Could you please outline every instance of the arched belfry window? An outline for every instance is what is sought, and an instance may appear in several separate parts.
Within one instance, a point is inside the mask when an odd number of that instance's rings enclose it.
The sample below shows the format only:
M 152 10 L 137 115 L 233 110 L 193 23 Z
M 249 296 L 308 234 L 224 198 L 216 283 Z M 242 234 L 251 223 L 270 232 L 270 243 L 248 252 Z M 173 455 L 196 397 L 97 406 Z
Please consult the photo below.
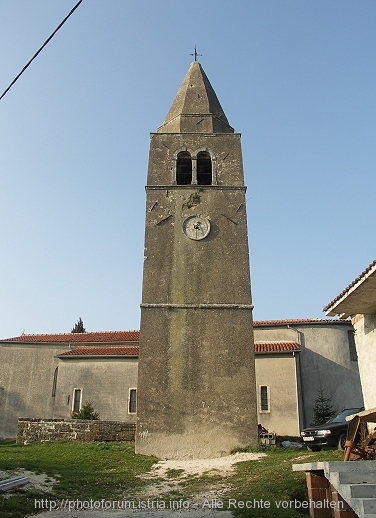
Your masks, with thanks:
M 186 185 L 192 183 L 192 161 L 190 153 L 186 151 L 183 151 L 178 154 L 177 158 L 176 169 L 176 183 L 179 185 Z
M 205 151 L 197 153 L 197 181 L 198 185 L 212 185 L 212 164 L 211 157 L 209 153 Z

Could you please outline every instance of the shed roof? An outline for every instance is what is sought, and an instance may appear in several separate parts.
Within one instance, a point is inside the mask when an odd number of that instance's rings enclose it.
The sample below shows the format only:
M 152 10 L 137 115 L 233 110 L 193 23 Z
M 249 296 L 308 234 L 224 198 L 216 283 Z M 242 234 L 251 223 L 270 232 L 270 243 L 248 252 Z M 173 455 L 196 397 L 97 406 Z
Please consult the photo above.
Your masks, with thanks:
M 324 307 L 323 311 L 329 316 L 333 316 L 338 315 L 342 319 L 358 314 L 371 314 L 376 313 L 376 260 L 374 260 L 364 271 L 341 292 L 337 297 Z
M 298 343 L 294 342 L 255 342 L 255 354 L 272 353 L 281 353 L 300 352 L 300 347 Z

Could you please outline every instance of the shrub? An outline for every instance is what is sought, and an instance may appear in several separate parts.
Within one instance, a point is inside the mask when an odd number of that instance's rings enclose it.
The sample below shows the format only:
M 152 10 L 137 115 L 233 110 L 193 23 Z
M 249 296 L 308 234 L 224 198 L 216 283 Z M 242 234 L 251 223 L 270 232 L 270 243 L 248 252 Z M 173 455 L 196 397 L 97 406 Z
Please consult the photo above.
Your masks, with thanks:
M 99 413 L 95 411 L 93 405 L 91 401 L 86 401 L 82 407 L 79 412 L 72 412 L 72 419 L 76 419 L 95 420 L 99 420 L 100 418 Z

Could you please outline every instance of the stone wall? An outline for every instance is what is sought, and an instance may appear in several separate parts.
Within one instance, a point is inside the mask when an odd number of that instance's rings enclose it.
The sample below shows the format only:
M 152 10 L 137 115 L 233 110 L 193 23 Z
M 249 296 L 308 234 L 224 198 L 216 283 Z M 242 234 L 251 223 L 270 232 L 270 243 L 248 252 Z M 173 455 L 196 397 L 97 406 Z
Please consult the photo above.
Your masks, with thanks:
M 86 420 L 73 419 L 44 419 L 18 418 L 17 443 L 25 443 L 49 441 L 77 440 L 85 442 L 94 441 L 134 441 L 135 435 L 135 424 L 116 421 Z

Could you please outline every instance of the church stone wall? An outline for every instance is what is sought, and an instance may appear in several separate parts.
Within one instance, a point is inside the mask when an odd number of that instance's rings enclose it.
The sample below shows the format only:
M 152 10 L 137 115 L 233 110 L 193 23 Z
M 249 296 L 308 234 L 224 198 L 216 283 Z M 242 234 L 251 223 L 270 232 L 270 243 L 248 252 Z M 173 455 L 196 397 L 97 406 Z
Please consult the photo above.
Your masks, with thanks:
M 58 364 L 58 359 L 54 357 L 68 348 L 66 344 L 62 346 L 43 344 L 18 345 L 13 343 L 4 344 L 0 345 L 0 439 L 15 438 L 17 427 L 18 416 L 33 417 L 38 416 L 53 417 L 55 401 L 52 397 L 52 390 L 54 371 Z
M 137 415 L 128 413 L 129 388 L 137 388 L 138 358 L 105 359 L 60 360 L 56 356 L 67 350 L 68 344 L 19 344 L 2 342 L 0 348 L 0 440 L 14 439 L 17 432 L 17 423 L 20 416 L 27 418 L 66 419 L 71 417 L 74 388 L 82 389 L 82 403 L 90 400 L 102 420 L 114 420 L 131 423 L 135 422 Z M 57 366 L 56 392 L 53 396 L 54 377 Z
M 281 436 L 291 436 L 296 437 L 300 435 L 300 427 L 298 402 L 299 398 L 298 391 L 296 357 L 291 354 L 265 354 L 256 356 L 256 384 L 258 399 L 258 422 L 270 432 L 274 432 Z M 260 393 L 260 386 L 266 386 L 268 390 L 269 402 L 269 408 L 266 412 L 261 410 Z
M 20 418 L 18 421 L 17 442 L 22 444 L 34 442 L 53 441 L 61 441 L 74 440 L 86 442 L 95 441 L 134 441 L 135 433 L 135 424 L 112 421 L 90 420 L 70 420 L 48 419 L 36 419 Z
M 101 420 L 117 420 L 127 422 L 135 422 L 137 415 L 128 413 L 129 393 L 129 388 L 137 388 L 137 380 L 138 362 L 137 358 L 122 359 L 103 358 L 86 358 L 78 359 L 60 360 L 54 414 L 54 418 L 69 418 L 73 409 L 73 395 L 74 389 L 81 389 L 82 405 L 87 401 L 92 402 L 95 411 L 99 413 Z
M 299 335 L 297 330 L 290 328 L 286 326 L 282 327 L 266 328 L 258 328 L 256 324 L 254 327 L 254 338 L 255 342 L 294 342 L 299 343 Z
M 359 364 L 350 358 L 349 333 L 353 333 L 353 328 L 351 322 L 324 321 L 319 323 L 308 323 L 304 324 L 292 323 L 264 325 L 254 327 L 255 342 L 273 342 L 294 341 L 300 345 L 301 352 L 295 357 L 298 359 L 296 371 L 300 413 L 299 420 L 301 429 L 311 424 L 314 419 L 314 406 L 320 387 L 324 390 L 325 396 L 331 398 L 331 403 L 334 409 L 338 412 L 345 408 L 358 407 L 364 406 L 359 372 L 361 368 L 362 360 L 359 354 Z M 261 380 L 261 356 L 256 355 L 256 376 Z M 273 393 L 281 373 L 271 380 L 271 385 Z M 274 369 L 269 368 L 271 373 L 279 372 L 282 367 L 282 363 Z M 281 433 L 279 428 L 273 421 L 272 425 L 277 433 Z M 274 361 L 271 356 L 267 356 L 271 364 Z M 273 418 L 265 416 L 265 423 Z M 260 416 L 259 421 L 267 428 Z M 267 368 L 264 373 L 268 375 Z M 363 365 L 368 365 L 366 360 Z M 268 364 L 265 357 L 265 364 Z M 358 341 L 358 332 L 356 336 Z
M 297 326 L 300 336 L 301 351 L 300 356 L 301 368 L 302 391 L 304 399 L 304 414 L 305 427 L 313 422 L 314 416 L 313 409 L 320 387 L 323 388 L 326 397 L 331 397 L 331 403 L 334 409 L 339 412 L 345 408 L 359 407 L 363 406 L 363 397 L 360 380 L 358 362 L 351 360 L 349 345 L 349 332 L 354 332 L 350 321 L 348 324 L 334 324 L 318 326 Z

